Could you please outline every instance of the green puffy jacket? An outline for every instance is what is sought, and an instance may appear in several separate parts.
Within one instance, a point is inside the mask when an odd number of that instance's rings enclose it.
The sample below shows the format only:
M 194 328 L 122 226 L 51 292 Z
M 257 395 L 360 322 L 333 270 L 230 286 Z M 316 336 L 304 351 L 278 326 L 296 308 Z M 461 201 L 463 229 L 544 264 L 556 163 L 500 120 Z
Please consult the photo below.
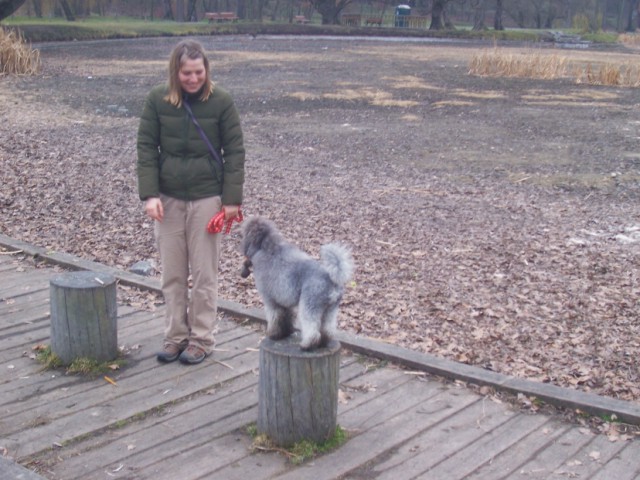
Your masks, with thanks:
M 177 108 L 163 99 L 167 92 L 167 85 L 158 85 L 152 89 L 146 99 L 140 121 L 137 138 L 137 170 L 139 195 L 142 201 L 152 197 L 158 197 L 160 193 L 183 200 L 194 200 L 222 194 L 222 205 L 238 205 L 242 204 L 245 154 L 242 131 L 238 113 L 231 97 L 226 91 L 216 85 L 208 101 L 190 100 L 191 109 L 212 145 L 220 151 L 224 160 L 224 186 L 219 182 L 222 177 L 218 163 L 211 156 L 208 149 L 184 107 Z

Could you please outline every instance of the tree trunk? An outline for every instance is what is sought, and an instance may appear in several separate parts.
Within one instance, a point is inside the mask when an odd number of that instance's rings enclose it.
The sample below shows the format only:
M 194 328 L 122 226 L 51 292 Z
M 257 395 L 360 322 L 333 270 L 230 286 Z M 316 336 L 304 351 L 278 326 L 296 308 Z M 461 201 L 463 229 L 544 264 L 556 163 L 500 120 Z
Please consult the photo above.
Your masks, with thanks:
M 626 31 L 629 32 L 635 32 L 637 27 L 638 2 L 639 0 L 629 0 L 629 6 L 627 18 L 627 22 Z
M 68 365 L 78 358 L 90 358 L 102 362 L 114 360 L 118 355 L 117 334 L 117 310 L 116 279 L 111 275 L 85 271 L 59 274 L 53 277 L 50 281 L 51 351 L 62 360 L 63 364 Z
M 42 0 L 32 0 L 32 4 L 34 9 L 34 11 L 36 18 L 41 18 L 43 17 L 42 8 Z
M 329 342 L 327 347 L 309 351 L 302 351 L 299 346 L 299 336 L 295 335 L 283 340 L 275 341 L 265 337 L 260 346 L 258 398 L 259 396 L 257 426 L 259 433 L 266 434 L 277 446 L 286 447 L 303 440 L 319 443 L 326 441 L 334 434 L 337 424 L 338 387 L 340 359 L 340 343 L 334 340 Z
M 0 21 L 10 16 L 19 8 L 24 4 L 26 0 L 0 0 Z
M 246 2 L 243 0 L 237 0 L 237 3 L 236 14 L 239 18 L 243 19 L 247 18 L 247 9 Z
M 487 29 L 485 24 L 486 8 L 486 0 L 472 0 L 471 4 L 474 11 L 474 20 L 472 30 L 475 31 L 482 31 Z
M 351 0 L 310 0 L 311 3 L 321 16 L 323 25 L 335 24 L 339 24 L 339 16 L 343 9 L 351 3 Z
M 275 4 L 272 11 L 271 17 L 271 21 L 275 21 L 277 17 L 277 13 L 279 9 L 280 1 L 281 0 L 276 0 Z
M 74 21 L 76 20 L 75 15 L 71 7 L 68 2 L 68 0 L 59 0 L 59 2 L 63 10 L 65 17 L 68 21 Z
M 163 18 L 165 20 L 174 20 L 174 16 L 172 8 L 171 0 L 164 0 L 164 8 L 165 12 Z
M 432 11 L 431 13 L 432 17 L 430 26 L 428 30 L 444 30 L 443 16 L 444 8 L 447 0 L 433 0 Z
M 187 17 L 188 21 L 193 22 L 197 22 L 197 18 L 196 3 L 197 0 L 189 0 L 188 3 L 187 12 Z
M 503 0 L 496 0 L 496 8 L 494 18 L 494 29 L 498 31 L 500 31 L 504 30 L 503 21 Z
M 178 22 L 184 22 L 185 20 L 185 7 L 184 0 L 176 0 L 176 13 L 175 20 Z

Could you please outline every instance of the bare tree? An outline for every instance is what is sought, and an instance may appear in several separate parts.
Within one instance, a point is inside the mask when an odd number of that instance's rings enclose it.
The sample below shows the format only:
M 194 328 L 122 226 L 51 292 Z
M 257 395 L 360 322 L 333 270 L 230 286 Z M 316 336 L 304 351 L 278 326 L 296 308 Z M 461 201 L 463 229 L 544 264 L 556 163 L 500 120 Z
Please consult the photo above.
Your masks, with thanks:
M 637 27 L 637 20 L 638 12 L 639 0 L 629 0 L 628 4 L 629 2 L 627 13 L 627 19 L 626 32 L 634 32 Z
M 496 0 L 496 7 L 494 17 L 494 29 L 500 31 L 504 30 L 503 21 L 503 0 Z
M 60 5 L 62 9 L 67 20 L 68 21 L 74 21 L 76 20 L 74 12 L 69 3 L 68 0 L 59 0 Z
M 16 10 L 24 4 L 26 0 L 0 0 L 0 20 L 8 17 L 13 14 Z
M 188 21 L 193 22 L 197 22 L 197 18 L 196 1 L 198 0 L 190 0 L 188 1 L 187 12 L 187 17 Z
M 343 9 L 350 4 L 353 0 L 310 0 L 310 2 L 313 6 L 322 16 L 322 24 L 339 24 L 339 16 Z
M 472 30 L 479 31 L 486 30 L 487 28 L 485 24 L 486 8 L 486 0 L 470 0 L 471 6 L 473 8 L 474 12 L 473 26 Z
M 433 0 L 432 8 L 431 13 L 432 18 L 429 30 L 443 30 L 445 26 L 445 16 L 446 18 L 445 10 L 447 3 L 451 0 Z
M 32 0 L 32 4 L 34 9 L 35 14 L 37 18 L 41 18 L 43 17 L 42 4 L 42 0 Z
M 175 20 L 178 22 L 184 22 L 185 20 L 185 7 L 184 0 L 176 0 L 176 13 Z
M 175 17 L 174 17 L 171 0 L 164 0 L 164 8 L 165 12 L 163 18 L 165 20 L 174 20 Z

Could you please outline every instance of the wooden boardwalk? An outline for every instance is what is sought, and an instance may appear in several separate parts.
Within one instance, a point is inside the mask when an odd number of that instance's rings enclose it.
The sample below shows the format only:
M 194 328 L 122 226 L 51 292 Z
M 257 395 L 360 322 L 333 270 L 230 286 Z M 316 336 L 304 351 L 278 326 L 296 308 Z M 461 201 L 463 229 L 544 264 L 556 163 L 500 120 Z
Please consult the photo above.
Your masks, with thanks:
M 257 420 L 258 347 L 263 330 L 224 317 L 217 333 L 218 351 L 201 365 L 187 367 L 179 364 L 160 365 L 153 356 L 162 339 L 163 309 L 151 312 L 118 306 L 118 344 L 127 347 L 127 366 L 111 375 L 117 386 L 100 378 L 90 379 L 44 370 L 32 356 L 32 346 L 49 343 L 49 280 L 53 274 L 52 268 L 37 268 L 16 254 L 0 256 L 0 479 L 217 479 L 447 479 L 640 479 L 640 439 L 612 442 L 608 438 L 550 416 L 525 414 L 459 385 L 382 363 L 372 358 L 343 351 L 340 372 L 341 397 L 337 421 L 349 434 L 349 440 L 340 448 L 300 466 L 292 465 L 282 453 L 254 451 L 246 427 Z

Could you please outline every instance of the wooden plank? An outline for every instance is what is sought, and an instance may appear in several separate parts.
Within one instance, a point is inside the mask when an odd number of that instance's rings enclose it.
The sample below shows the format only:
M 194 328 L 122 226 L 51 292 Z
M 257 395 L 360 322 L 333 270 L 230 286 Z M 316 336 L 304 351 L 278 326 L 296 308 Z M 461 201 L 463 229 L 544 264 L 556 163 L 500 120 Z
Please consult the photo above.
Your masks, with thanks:
M 342 448 L 315 460 L 313 464 L 313 472 L 322 472 L 321 478 L 331 479 L 340 477 L 368 462 L 397 448 L 417 435 L 449 417 L 453 416 L 471 404 L 478 401 L 479 397 L 464 390 L 436 388 L 432 385 L 413 381 L 405 385 L 399 398 L 391 399 L 388 394 L 376 398 L 384 403 L 368 402 L 344 414 L 339 420 L 341 425 L 354 436 L 348 440 L 349 448 Z M 281 474 L 278 478 L 282 480 L 289 479 L 309 478 L 310 473 L 305 475 L 305 468 Z
M 555 440 L 567 431 L 570 427 L 569 425 L 557 422 L 549 422 L 543 424 L 538 428 L 520 439 L 506 450 L 493 457 L 489 462 L 476 469 L 468 478 L 481 480 L 486 479 L 500 479 L 507 478 L 511 475 L 519 475 L 520 468 L 545 449 L 553 446 Z
M 600 470 L 592 476 L 590 480 L 637 480 L 640 476 L 640 465 L 639 458 L 640 448 L 640 443 L 637 439 L 634 441 L 627 442 L 624 448 L 617 454 L 606 462 Z
M 34 364 L 35 362 L 27 356 L 31 350 L 32 346 L 46 342 L 49 337 L 49 326 L 41 323 L 31 326 L 26 325 L 19 337 L 8 337 L 0 339 L 0 349 L 3 349 L 0 358 L 2 362 L 11 363 L 11 367 L 7 366 L 6 371 L 0 370 L 0 383 L 5 381 L 9 378 L 17 378 L 30 374 L 34 371 L 34 366 L 40 368 L 42 367 Z
M 49 299 L 49 292 L 47 286 L 28 293 L 27 295 L 20 295 L 13 297 L 0 297 L 0 313 L 11 309 L 13 305 L 18 305 L 25 304 L 37 299 Z
M 343 400 L 339 405 L 338 424 L 341 424 L 341 413 L 354 409 L 358 406 L 368 402 L 374 397 L 399 388 L 412 379 L 401 370 L 393 368 L 384 368 L 368 369 L 358 361 L 353 361 L 340 371 L 341 389 L 343 393 Z M 284 455 L 274 452 L 267 453 L 253 452 L 222 468 L 210 473 L 210 478 L 223 478 L 227 480 L 237 480 L 271 478 L 278 473 L 285 472 L 293 468 Z M 313 474 L 314 478 L 322 478 L 321 472 Z M 356 358 L 350 355 L 351 360 Z
M 50 372 L 43 372 L 40 368 L 30 376 L 17 377 L 12 379 L 11 383 L 2 383 L 0 391 L 0 422 L 3 419 L 5 410 L 16 404 L 27 403 L 34 397 L 39 397 L 54 389 L 62 391 L 66 391 L 73 388 L 75 384 L 86 383 L 83 378 L 76 376 L 65 376 Z
M 165 441 L 190 431 L 193 423 L 201 423 L 203 418 L 211 419 L 225 417 L 242 406 L 244 401 L 249 401 L 251 407 L 257 404 L 257 376 L 252 370 L 221 388 L 210 391 L 189 401 L 174 404 L 161 415 L 152 415 L 139 420 L 133 420 L 123 427 L 111 432 L 107 441 L 90 437 L 64 448 L 39 457 L 37 461 L 47 464 L 60 464 L 49 468 L 60 478 L 72 478 L 73 474 L 80 478 L 88 478 L 89 474 L 99 475 L 106 470 L 109 465 L 118 464 L 143 466 L 157 461 L 156 448 L 162 448 Z M 354 357 L 350 356 L 343 361 L 345 376 L 350 377 L 357 371 L 362 374 L 362 366 L 356 362 Z M 132 450 L 123 449 L 122 445 L 135 446 Z M 214 413 L 204 413 L 206 409 Z M 162 461 L 172 461 L 169 457 Z M 143 455 L 150 457 L 144 460 Z
M 246 456 L 248 445 L 241 441 L 241 437 L 236 433 L 230 433 L 226 435 L 211 438 L 215 433 L 211 431 L 205 432 L 200 429 L 192 434 L 194 438 L 201 439 L 199 443 L 190 443 L 186 445 L 181 445 L 179 450 L 172 448 L 174 441 L 169 447 L 169 453 L 171 457 L 169 462 L 163 461 L 140 469 L 136 468 L 135 473 L 140 478 L 192 480 L 210 478 L 225 478 L 218 476 L 217 471 L 236 462 Z M 259 468 L 257 468 L 252 479 L 261 478 Z M 250 419 L 250 414 L 245 416 L 244 421 Z M 209 434 L 201 436 L 204 432 Z
M 504 406 L 483 398 L 463 409 L 453 416 L 448 417 L 412 438 L 405 444 L 383 456 L 381 462 L 366 471 L 379 480 L 396 479 L 401 477 L 408 478 L 415 478 L 427 472 L 430 478 L 441 478 L 454 479 L 447 470 L 438 472 L 432 470 L 448 458 L 509 421 L 515 414 L 504 410 Z M 415 422 L 422 422 L 421 418 L 416 415 Z
M 299 470 L 306 468 L 292 466 L 284 455 L 272 452 L 261 452 L 259 451 L 248 454 L 225 466 L 209 473 L 209 478 L 213 479 L 236 480 L 252 480 L 273 479 L 279 473 L 294 469 Z M 299 476 L 301 479 L 305 478 L 322 479 L 322 472 L 314 472 L 308 477 Z M 250 448 L 250 444 L 246 448 Z
M 592 439 L 592 434 L 577 428 L 571 428 L 566 431 L 544 450 L 539 452 L 537 456 L 518 469 L 519 474 L 531 478 L 547 478 L 558 468 L 565 463 L 571 458 L 586 444 Z
M 44 480 L 44 478 L 36 473 L 0 455 L 0 478 L 6 480 Z
M 515 413 L 509 417 L 508 421 L 489 431 L 472 443 L 461 449 L 431 469 L 421 472 L 422 478 L 434 478 L 461 479 L 470 478 L 475 470 L 487 463 L 491 463 L 493 458 L 509 449 L 527 435 L 549 422 L 549 418 L 541 415 L 524 415 Z
M 36 293 L 14 299 L 10 299 L 0 304 L 0 317 L 2 320 L 0 323 L 0 331 L 7 326 L 14 324 L 25 323 L 28 319 L 32 310 L 39 310 L 40 316 L 44 313 L 49 314 L 49 298 L 48 293 L 44 290 Z
M 48 279 L 43 278 L 41 271 L 33 270 L 35 271 L 24 272 L 10 275 L 15 278 L 6 278 L 6 284 L 4 278 L 0 290 L 0 299 L 14 298 L 31 293 L 47 289 L 49 288 Z
M 248 352 L 237 355 L 232 354 L 222 358 L 229 365 L 233 366 L 235 370 L 209 362 L 187 367 L 178 364 L 160 365 L 147 374 L 146 381 L 140 384 L 140 375 L 123 376 L 118 379 L 118 386 L 113 386 L 104 381 L 97 383 L 89 395 L 78 396 L 72 408 L 68 408 L 68 400 L 64 398 L 52 401 L 32 411 L 5 418 L 6 429 L 1 432 L 0 442 L 13 451 L 19 452 L 20 457 L 29 456 L 48 448 L 55 443 L 63 443 L 76 437 L 88 434 L 140 414 L 208 389 L 214 388 L 236 375 L 236 369 L 253 367 L 257 361 L 257 352 Z M 39 418 L 44 419 L 29 428 L 24 427 Z M 243 346 L 248 343 L 245 336 L 239 343 Z M 146 361 L 156 363 L 155 358 Z M 251 343 L 255 344 L 255 339 L 250 339 Z
M 14 259 L 11 262 L 9 259 L 5 258 L 0 254 L 0 273 L 5 274 L 5 273 L 14 271 L 22 265 L 23 261 L 19 259 Z
M 75 408 L 92 405 L 96 390 L 100 392 L 105 391 L 111 394 L 117 394 L 102 379 L 97 382 L 78 377 L 79 381 L 73 383 L 72 387 L 59 388 L 56 384 L 66 378 L 58 372 L 48 372 L 44 376 L 51 385 L 48 389 L 38 384 L 37 395 L 32 395 L 27 399 L 5 404 L 0 414 L 0 418 L 11 418 L 5 422 L 5 429 L 9 430 L 12 424 L 18 425 L 22 422 L 29 422 L 33 416 L 33 412 L 44 407 L 62 412 L 67 408 L 59 404 L 70 405 L 69 399 L 74 399 L 73 404 Z M 176 377 L 176 371 L 173 367 L 164 369 L 155 360 L 155 354 L 150 351 L 144 356 L 138 358 L 141 365 L 136 371 L 125 369 L 121 372 L 114 372 L 113 376 L 120 384 L 121 379 L 124 387 L 129 382 L 138 386 L 139 390 L 151 388 L 160 381 L 170 381 Z M 236 356 L 244 352 L 236 352 L 233 343 L 229 345 L 231 353 L 221 352 L 225 362 L 229 362 Z M 231 343 L 238 340 L 237 332 L 228 332 L 226 335 Z M 209 359 L 206 364 L 199 366 L 197 370 L 210 366 L 213 360 Z M 157 336 L 155 343 L 159 345 L 161 338 Z M 36 365 L 40 369 L 39 364 L 31 360 L 26 360 Z M 98 400 L 104 400 L 98 392 Z M 247 334 L 246 330 L 239 333 Z M 51 419 L 58 418 L 47 416 Z M 17 369 L 19 365 L 16 361 Z
M 255 420 L 257 405 L 257 396 L 256 391 L 257 377 L 252 371 L 247 371 L 228 383 L 225 388 L 218 388 L 187 401 L 175 403 L 168 407 L 160 414 L 147 416 L 139 420 L 133 419 L 121 428 L 113 430 L 106 440 L 102 439 L 88 438 L 80 442 L 42 456 L 38 459 L 47 463 L 52 461 L 56 464 L 48 467 L 60 478 L 104 478 L 104 472 L 113 470 L 124 464 L 127 470 L 142 468 L 162 462 L 172 462 L 172 448 L 178 453 L 184 447 L 193 445 L 190 433 L 196 430 L 208 431 L 212 437 L 221 436 Z M 182 460 L 177 461 L 183 466 Z
M 557 467 L 552 474 L 547 477 L 549 479 L 563 480 L 569 478 L 589 478 L 617 455 L 621 450 L 627 446 L 628 442 L 624 441 L 611 441 L 606 435 L 596 434 L 592 434 L 591 441 L 586 444 L 577 452 L 565 461 L 565 463 Z

